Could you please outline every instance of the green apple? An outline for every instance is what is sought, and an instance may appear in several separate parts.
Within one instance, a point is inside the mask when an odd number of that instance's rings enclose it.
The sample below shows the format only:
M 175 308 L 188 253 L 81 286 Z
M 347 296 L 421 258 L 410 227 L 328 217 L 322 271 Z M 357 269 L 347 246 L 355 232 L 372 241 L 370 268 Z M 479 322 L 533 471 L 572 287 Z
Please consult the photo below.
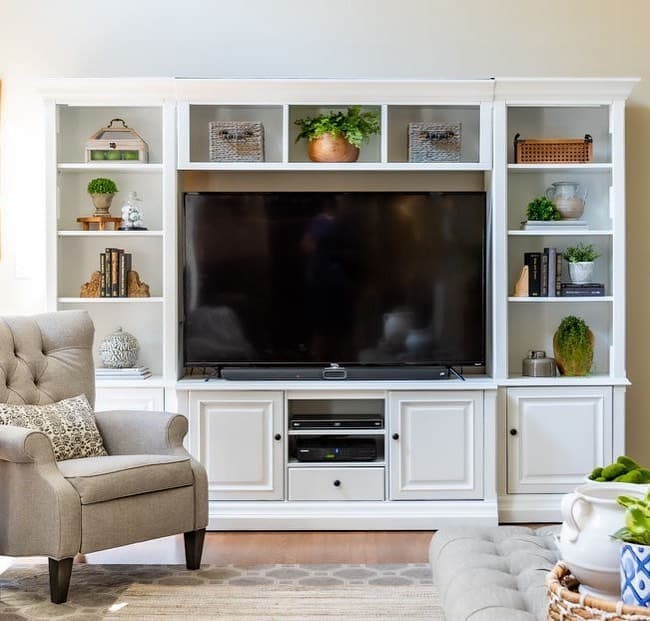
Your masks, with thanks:
M 123 151 L 123 159 L 126 160 L 138 160 L 139 158 L 139 152 L 137 151 L 130 150 L 126 151 Z
M 92 150 L 91 153 L 91 160 L 104 160 L 104 151 L 96 150 Z
M 115 150 L 111 150 L 111 151 L 106 152 L 106 159 L 111 160 L 120 160 L 122 155 L 120 151 Z

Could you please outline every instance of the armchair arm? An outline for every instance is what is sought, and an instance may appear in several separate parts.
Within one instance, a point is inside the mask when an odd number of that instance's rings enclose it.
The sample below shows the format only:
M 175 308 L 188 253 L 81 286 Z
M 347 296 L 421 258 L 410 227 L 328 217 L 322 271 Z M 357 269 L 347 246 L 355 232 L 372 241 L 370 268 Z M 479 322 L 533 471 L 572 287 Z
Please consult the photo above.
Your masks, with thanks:
M 10 425 L 0 425 L 0 460 L 17 463 L 54 463 L 55 459 L 51 441 L 43 432 L 27 428 Z
M 188 430 L 187 419 L 182 415 L 163 412 L 141 411 L 105 411 L 95 413 L 95 419 L 107 451 L 110 455 L 127 454 L 155 454 L 176 453 L 178 449 L 183 449 L 182 441 Z
M 78 494 L 58 469 L 50 439 L 40 431 L 9 425 L 0 425 L 0 528 L 0 554 L 14 556 L 46 555 L 55 559 L 72 557 L 79 551 L 81 532 L 81 504 Z

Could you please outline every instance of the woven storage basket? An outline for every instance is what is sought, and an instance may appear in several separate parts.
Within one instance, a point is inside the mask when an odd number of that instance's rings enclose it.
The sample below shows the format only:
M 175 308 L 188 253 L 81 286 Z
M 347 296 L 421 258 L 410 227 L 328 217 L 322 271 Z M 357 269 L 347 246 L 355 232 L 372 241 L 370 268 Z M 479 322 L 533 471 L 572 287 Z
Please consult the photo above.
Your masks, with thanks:
M 519 139 L 520 134 L 515 134 L 514 142 L 515 163 L 587 163 L 593 161 L 593 138 L 587 133 L 583 139 L 562 138 L 552 139 Z
M 420 122 L 408 124 L 408 142 L 409 162 L 423 163 L 430 162 L 455 162 L 460 161 L 461 151 L 461 123 L 442 123 Z
M 257 162 L 264 161 L 264 129 L 262 124 L 258 122 L 238 121 L 215 121 L 209 123 L 209 157 L 212 162 Z
M 650 608 L 625 605 L 621 601 L 614 602 L 581 594 L 576 591 L 578 583 L 569 570 L 562 562 L 558 562 L 553 569 L 547 576 L 546 581 L 548 601 L 548 620 L 557 621 L 583 621 L 587 620 L 608 621 L 650 621 Z

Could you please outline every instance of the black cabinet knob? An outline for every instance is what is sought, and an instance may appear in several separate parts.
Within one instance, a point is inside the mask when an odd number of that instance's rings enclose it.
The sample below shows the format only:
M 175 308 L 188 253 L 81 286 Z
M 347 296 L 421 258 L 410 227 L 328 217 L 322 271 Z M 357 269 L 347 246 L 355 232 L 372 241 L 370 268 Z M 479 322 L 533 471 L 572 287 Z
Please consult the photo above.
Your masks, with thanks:
M 340 487 L 341 485 L 341 481 L 339 480 L 335 480 L 333 483 L 334 486 L 336 487 Z
M 275 434 L 274 438 L 275 438 L 276 442 L 277 441 L 281 440 L 282 437 L 281 434 L 277 433 L 279 434 Z
M 394 433 L 392 436 L 392 439 L 397 440 L 399 439 L 399 435 L 398 433 Z
M 513 429 L 515 428 L 511 429 L 510 430 L 510 435 L 515 436 L 518 434 L 517 429 Z

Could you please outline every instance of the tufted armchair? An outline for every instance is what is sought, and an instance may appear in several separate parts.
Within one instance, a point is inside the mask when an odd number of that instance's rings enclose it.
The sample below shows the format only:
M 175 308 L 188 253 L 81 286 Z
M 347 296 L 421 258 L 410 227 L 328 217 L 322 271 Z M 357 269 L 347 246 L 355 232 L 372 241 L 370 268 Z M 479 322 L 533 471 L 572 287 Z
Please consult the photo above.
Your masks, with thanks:
M 128 411 L 110 411 L 96 414 L 95 419 L 108 455 L 55 462 L 51 441 L 43 432 L 10 425 L 0 425 L 0 555 L 17 556 L 45 555 L 49 557 L 51 601 L 57 603 L 66 602 L 74 555 L 86 553 L 184 532 L 187 568 L 199 568 L 207 520 L 207 478 L 204 468 L 185 451 L 182 441 L 187 432 L 187 420 L 178 414 Z M 64 311 L 28 317 L 0 317 L 0 403 L 41 405 L 84 394 L 94 406 L 95 391 L 92 350 L 94 327 L 86 311 Z

